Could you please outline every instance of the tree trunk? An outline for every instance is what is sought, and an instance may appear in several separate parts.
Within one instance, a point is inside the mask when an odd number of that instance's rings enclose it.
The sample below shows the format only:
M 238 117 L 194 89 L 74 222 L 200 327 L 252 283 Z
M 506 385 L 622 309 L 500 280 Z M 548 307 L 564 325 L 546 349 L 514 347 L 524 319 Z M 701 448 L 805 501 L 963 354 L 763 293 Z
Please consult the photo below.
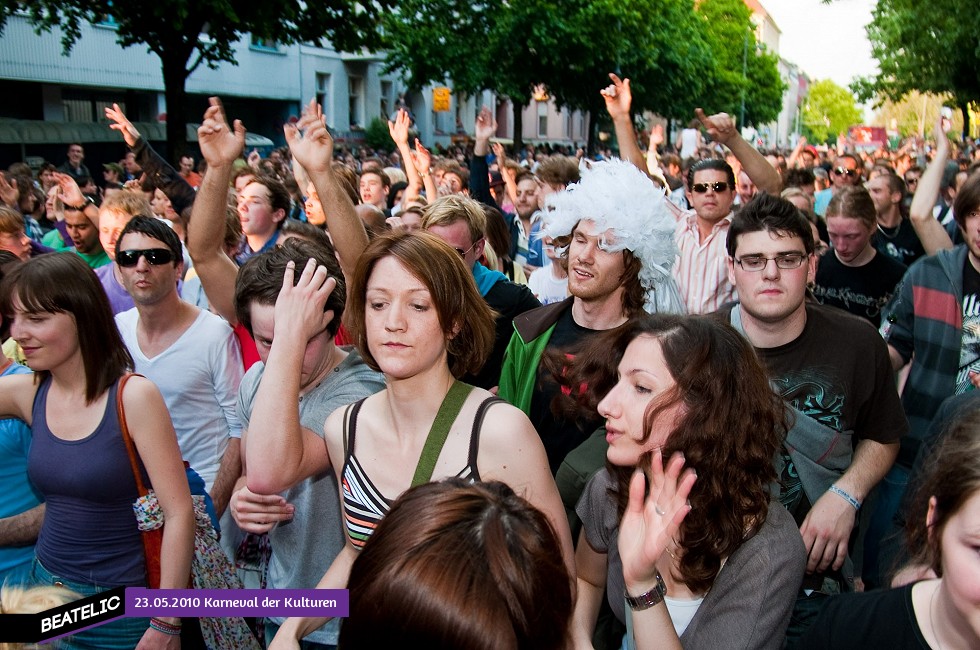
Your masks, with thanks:
M 519 162 L 521 151 L 523 148 L 523 114 L 524 104 L 520 104 L 512 98 L 511 99 L 513 114 L 513 126 L 514 130 L 513 137 L 514 142 L 513 146 L 515 155 Z
M 970 115 L 968 103 L 964 102 L 959 105 L 963 119 L 963 126 L 961 142 L 965 142 L 971 131 L 970 128 Z
M 187 141 L 186 130 L 187 118 L 185 85 L 188 74 L 187 69 L 187 57 L 183 57 L 178 53 L 161 56 L 167 112 L 166 131 L 167 142 L 166 151 L 160 153 L 173 165 L 187 150 Z

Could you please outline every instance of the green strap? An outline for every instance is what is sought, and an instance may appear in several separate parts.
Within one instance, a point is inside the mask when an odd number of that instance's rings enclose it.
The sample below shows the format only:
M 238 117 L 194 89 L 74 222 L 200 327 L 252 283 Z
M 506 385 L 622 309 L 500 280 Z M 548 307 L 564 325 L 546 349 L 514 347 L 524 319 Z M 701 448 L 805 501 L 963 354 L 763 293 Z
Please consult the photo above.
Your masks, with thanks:
M 455 381 L 449 390 L 438 411 L 426 439 L 411 485 L 412 487 L 430 482 L 436 463 L 447 438 L 452 424 L 458 415 L 468 395 L 473 387 L 460 381 Z

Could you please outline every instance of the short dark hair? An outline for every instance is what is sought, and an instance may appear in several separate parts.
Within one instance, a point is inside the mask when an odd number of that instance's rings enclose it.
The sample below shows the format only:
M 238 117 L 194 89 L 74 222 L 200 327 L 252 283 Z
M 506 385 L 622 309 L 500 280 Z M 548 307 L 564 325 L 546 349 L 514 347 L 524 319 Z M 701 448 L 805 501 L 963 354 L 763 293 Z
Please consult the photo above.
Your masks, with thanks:
M 275 305 L 282 286 L 284 273 L 288 262 L 294 262 L 296 269 L 293 282 L 298 282 L 303 268 L 311 258 L 327 268 L 328 275 L 336 280 L 337 284 L 327 300 L 324 311 L 334 310 L 334 317 L 326 329 L 331 336 L 335 335 L 340 325 L 346 302 L 346 286 L 344 277 L 333 249 L 308 240 L 294 237 L 286 240 L 283 244 L 249 259 L 240 269 L 236 280 L 234 300 L 237 320 L 252 334 L 251 305 L 255 303 L 262 305 Z
M 736 183 L 734 173 L 731 167 L 726 161 L 712 158 L 700 160 L 692 165 L 687 172 L 688 188 L 693 187 L 695 174 L 700 171 L 709 170 L 724 172 L 726 174 L 728 183 L 730 188 L 734 188 Z
M 787 200 L 764 193 L 759 193 L 735 214 L 728 233 L 726 246 L 729 257 L 734 257 L 737 246 L 737 240 L 740 235 L 760 231 L 799 237 L 803 241 L 805 252 L 811 255 L 816 249 L 810 224 L 800 210 Z
M 114 382 L 134 366 L 132 358 L 120 335 L 106 294 L 93 270 L 79 256 L 71 254 L 49 254 L 36 257 L 12 269 L 0 285 L 0 310 L 7 319 L 12 317 L 15 298 L 26 311 L 36 313 L 68 313 L 74 318 L 85 377 L 85 401 L 90 404 L 111 387 Z M 38 383 L 50 376 L 50 371 L 35 371 Z
M 548 157 L 539 164 L 536 175 L 539 180 L 549 185 L 558 185 L 565 187 L 579 181 L 581 177 L 577 159 L 568 156 L 559 155 Z
M 788 169 L 784 177 L 784 185 L 786 188 L 795 187 L 799 188 L 806 187 L 813 188 L 816 178 L 814 172 L 809 168 L 795 168 Z
M 368 175 L 374 175 L 378 176 L 382 183 L 383 187 L 390 188 L 391 184 L 390 178 L 384 173 L 382 169 L 378 168 L 371 167 L 362 171 L 359 178 Z
M 963 185 L 959 190 L 953 204 L 953 212 L 956 223 L 961 229 L 965 227 L 965 220 L 968 215 L 980 208 L 980 173 L 972 173 L 967 179 Z
M 291 201 L 289 193 L 285 186 L 280 180 L 268 175 L 256 175 L 254 179 L 248 184 L 257 183 L 265 187 L 270 192 L 270 204 L 273 211 L 283 210 L 284 215 L 284 219 L 277 222 L 277 228 L 281 227 L 283 220 L 289 216 L 291 205 Z
M 127 223 L 120 233 L 116 241 L 116 253 L 117 258 L 121 249 L 123 237 L 131 233 L 139 233 L 158 240 L 164 243 L 174 256 L 174 267 L 183 261 L 183 252 L 179 238 L 172 228 L 161 220 L 153 217 L 136 216 Z

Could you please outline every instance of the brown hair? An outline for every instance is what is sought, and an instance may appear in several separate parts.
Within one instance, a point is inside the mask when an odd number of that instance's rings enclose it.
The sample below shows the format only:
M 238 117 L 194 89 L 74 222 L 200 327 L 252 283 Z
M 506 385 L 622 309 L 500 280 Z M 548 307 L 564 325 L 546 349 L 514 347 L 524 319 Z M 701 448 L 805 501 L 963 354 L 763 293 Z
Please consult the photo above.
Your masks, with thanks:
M 118 331 L 107 296 L 94 272 L 79 256 L 70 254 L 53 254 L 38 256 L 16 267 L 0 283 L 0 310 L 8 320 L 14 315 L 13 303 L 15 298 L 25 311 L 32 313 L 68 313 L 74 318 L 86 380 L 85 401 L 90 404 L 111 387 L 114 382 L 133 367 L 133 361 Z M 40 383 L 50 375 L 49 371 L 35 371 L 36 380 Z
M 360 203 L 360 199 L 357 173 L 349 167 L 341 163 L 334 161 L 331 166 L 334 174 L 337 177 L 337 181 L 350 199 L 352 204 L 356 205 Z
M 566 387 L 588 386 L 586 391 L 573 391 L 566 405 L 592 417 L 600 400 L 616 385 L 618 366 L 629 344 L 642 335 L 657 339 L 676 387 L 648 404 L 644 421 L 644 441 L 650 434 L 654 421 L 666 409 L 679 402 L 685 408 L 661 450 L 666 461 L 674 452 L 683 452 L 687 466 L 696 469 L 698 478 L 690 495 L 692 509 L 681 526 L 679 542 L 683 549 L 677 578 L 695 592 L 707 591 L 717 575 L 723 559 L 731 555 L 744 541 L 757 533 L 767 518 L 771 486 L 778 478 L 772 462 L 787 433 L 784 402 L 771 390 L 767 375 L 750 344 L 734 328 L 710 316 L 643 315 L 596 337 L 574 359 L 562 382 Z M 608 467 L 619 486 L 613 493 L 620 517 L 626 508 L 629 481 L 635 467 Z M 642 457 L 639 465 L 649 467 L 652 451 Z
M 502 482 L 469 484 L 457 478 L 408 489 L 393 505 L 354 562 L 348 583 L 351 615 L 341 628 L 339 648 L 354 648 L 407 646 L 435 649 L 508 650 L 565 648 L 573 604 L 569 578 L 557 538 L 546 517 Z
M 924 476 L 912 499 L 906 524 L 906 535 L 910 555 L 914 564 L 926 565 L 933 569 L 937 576 L 943 576 L 941 540 L 945 527 L 949 521 L 980 488 L 980 412 L 977 408 L 961 412 L 936 450 L 932 453 L 924 466 Z M 932 522 L 926 522 L 930 499 L 936 499 Z
M 862 186 L 851 186 L 843 188 L 835 194 L 828 204 L 825 214 L 825 218 L 838 217 L 845 217 L 858 220 L 869 230 L 875 229 L 877 224 L 876 208 L 869 192 Z
M 561 155 L 557 155 L 546 158 L 539 164 L 536 175 L 539 180 L 548 185 L 566 187 L 570 184 L 577 183 L 580 179 L 579 163 L 575 158 Z
M 967 178 L 963 185 L 958 191 L 953 206 L 953 212 L 956 223 L 961 229 L 965 227 L 965 220 L 969 214 L 980 209 L 980 173 L 974 173 Z
M 15 210 L 4 205 L 0 205 L 0 232 L 11 234 L 21 233 L 25 231 L 25 224 L 23 216 Z
M 427 230 L 433 226 L 449 226 L 461 220 L 466 223 L 472 242 L 477 242 L 485 236 L 487 220 L 483 205 L 473 199 L 461 195 L 455 194 L 449 196 L 441 197 L 426 207 L 423 212 L 422 229 Z
M 257 175 L 248 185 L 255 183 L 260 184 L 268 190 L 270 196 L 269 200 L 272 211 L 283 210 L 284 215 L 283 219 L 277 222 L 277 228 L 281 227 L 283 221 L 288 218 L 291 206 L 291 201 L 289 193 L 282 181 L 272 176 L 266 175 Z
M 351 283 L 348 315 L 350 332 L 363 359 L 374 370 L 381 371 L 369 348 L 365 323 L 366 295 L 368 281 L 377 262 L 386 257 L 394 257 L 425 285 L 429 291 L 446 339 L 450 370 L 455 377 L 479 372 L 491 352 L 495 336 L 495 313 L 486 304 L 477 289 L 472 274 L 456 251 L 441 239 L 424 231 L 384 233 L 372 240 L 359 258 Z

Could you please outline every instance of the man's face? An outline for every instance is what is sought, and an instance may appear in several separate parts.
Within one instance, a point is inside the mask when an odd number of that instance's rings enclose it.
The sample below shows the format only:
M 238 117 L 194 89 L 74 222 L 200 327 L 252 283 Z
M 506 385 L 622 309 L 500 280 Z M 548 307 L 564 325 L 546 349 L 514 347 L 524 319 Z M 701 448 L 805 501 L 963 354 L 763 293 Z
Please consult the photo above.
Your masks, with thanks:
M 860 168 L 856 160 L 848 156 L 849 157 L 838 157 L 831 172 L 831 176 L 834 187 L 838 189 L 848 186 L 857 186 L 861 181 Z
M 859 219 L 846 216 L 832 216 L 826 218 L 828 235 L 839 260 L 845 264 L 850 264 L 861 255 L 869 245 L 875 229 L 867 227 L 864 222 Z
M 119 267 L 124 287 L 138 306 L 156 305 L 176 292 L 176 285 L 182 270 L 182 261 L 154 265 L 149 263 L 146 256 L 140 256 L 135 266 Z M 120 241 L 119 251 L 157 249 L 170 250 L 164 242 L 142 233 L 129 232 Z
M 363 172 L 359 181 L 359 189 L 362 202 L 373 205 L 384 210 L 387 206 L 387 202 L 388 188 L 384 186 L 383 182 L 377 172 Z
M 563 185 L 547 183 L 542 181 L 536 177 L 535 179 L 538 187 L 538 201 L 537 205 L 538 209 L 544 209 L 547 198 L 552 195 L 565 189 Z
M 442 183 L 446 188 L 447 194 L 458 194 L 463 192 L 464 188 L 462 181 L 459 175 L 453 172 L 446 172 L 443 176 Z
M 970 253 L 974 260 L 975 264 L 980 262 L 980 206 L 967 213 L 963 221 L 963 225 L 960 229 L 964 239 L 968 246 Z
M 118 210 L 110 209 L 102 209 L 99 213 L 99 238 L 101 245 L 109 257 L 115 261 L 116 242 L 121 231 L 132 218 L 132 216 Z
M 80 253 L 92 255 L 96 253 L 102 248 L 99 239 L 99 231 L 91 221 L 81 212 L 70 210 L 65 211 L 65 222 L 66 228 L 76 250 Z
M 126 155 L 123 161 L 123 167 L 128 174 L 135 176 L 141 172 L 139 165 L 137 164 L 135 154 L 129 151 Z
M 876 213 L 880 216 L 890 212 L 893 207 L 901 202 L 901 193 L 891 191 L 887 178 L 884 176 L 878 176 L 868 181 L 867 188 L 875 205 Z
M 521 219 L 529 219 L 538 208 L 538 183 L 532 178 L 528 177 L 520 181 L 517 185 L 517 194 L 516 201 L 514 205 L 516 212 Z
M 613 234 L 611 230 L 603 232 L 598 230 L 596 224 L 590 220 L 581 220 L 574 230 L 568 251 L 568 289 L 570 294 L 587 302 L 600 301 L 622 289 L 622 277 L 625 271 L 624 253 L 620 251 L 609 251 L 602 249 L 603 242 L 612 243 Z
M 273 210 L 271 203 L 271 194 L 268 188 L 257 182 L 252 182 L 245 186 L 238 196 L 237 207 L 243 230 L 246 235 L 257 235 L 269 238 L 276 229 L 278 223 L 284 219 L 285 214 L 283 209 Z
M 55 183 L 53 175 L 53 171 L 50 169 L 46 169 L 41 171 L 39 175 L 39 179 L 41 183 L 43 189 L 46 191 L 52 187 Z
M 471 268 L 482 255 L 485 241 L 482 237 L 479 241 L 473 242 L 467 223 L 460 219 L 449 225 L 435 225 L 428 228 L 427 232 L 437 236 L 455 249 L 461 255 L 467 268 Z
M 788 318 L 803 308 L 807 284 L 815 275 L 815 256 L 806 254 L 802 239 L 796 236 L 781 235 L 767 231 L 758 231 L 738 235 L 735 257 L 729 259 L 729 279 L 736 288 L 742 308 L 752 318 L 758 321 L 771 324 L 778 323 Z M 801 255 L 805 257 L 803 264 L 794 269 L 780 269 L 774 260 L 769 260 L 761 271 L 747 271 L 737 261 L 755 257 L 775 258 L 780 255 Z
M 691 189 L 691 200 L 693 208 L 699 218 L 710 223 L 718 222 L 730 213 L 735 194 L 734 190 L 730 187 L 727 173 L 721 170 L 705 169 L 695 172 Z M 702 192 L 696 191 L 699 189 L 706 190 Z M 723 187 L 717 191 L 715 187 Z
M 905 174 L 904 178 L 909 194 L 914 194 L 917 188 L 918 183 L 921 176 L 921 172 L 917 171 L 909 171 Z
M 194 163 L 193 157 L 187 156 L 183 156 L 180 160 L 180 173 L 185 176 L 193 171 Z
M 743 205 L 749 202 L 756 195 L 756 187 L 752 181 L 744 171 L 739 173 L 738 178 L 737 190 L 740 200 Z
M 71 146 L 68 148 L 67 155 L 68 159 L 73 166 L 78 166 L 84 158 L 84 151 L 82 146 L 76 144 Z

